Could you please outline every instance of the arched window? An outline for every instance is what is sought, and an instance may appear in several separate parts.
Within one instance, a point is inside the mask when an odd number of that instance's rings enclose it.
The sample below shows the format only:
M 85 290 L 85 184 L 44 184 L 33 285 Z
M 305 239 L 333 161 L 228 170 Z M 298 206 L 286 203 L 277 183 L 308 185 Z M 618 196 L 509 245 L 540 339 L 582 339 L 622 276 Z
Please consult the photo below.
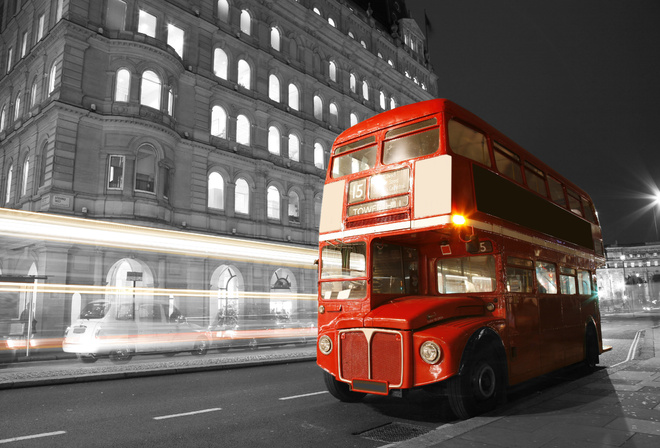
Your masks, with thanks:
M 338 126 L 339 117 L 338 108 L 337 104 L 333 102 L 329 105 L 329 114 L 330 118 L 329 120 L 330 124 L 334 126 Z
M 288 210 L 288 219 L 290 223 L 300 223 L 300 203 L 299 196 L 296 192 L 292 191 L 289 193 Z
M 130 71 L 124 68 L 122 68 L 117 71 L 116 76 L 115 97 L 115 101 L 125 102 L 129 102 L 130 82 Z
M 248 35 L 252 34 L 251 33 L 251 17 L 250 13 L 246 10 L 242 10 L 241 12 L 240 19 L 240 30 L 244 33 Z
M 396 101 L 394 97 L 393 97 L 391 98 L 390 99 L 390 109 L 393 109 L 397 107 Z
M 365 100 L 369 100 L 369 86 L 367 81 L 365 79 L 362 84 L 362 95 Z
M 213 68 L 215 76 L 226 80 L 228 76 L 228 58 L 226 52 L 219 48 L 215 48 L 214 53 Z
M 174 106 L 174 92 L 173 87 L 168 87 L 167 90 L 167 109 L 168 115 L 173 116 Z
M 217 10 L 218 18 L 224 22 L 228 22 L 229 18 L 229 5 L 228 0 L 218 0 L 217 5 Z
M 211 135 L 222 138 L 227 139 L 227 115 L 225 111 L 222 107 L 216 105 L 212 108 L 211 117 Z
M 323 110 L 323 100 L 317 95 L 315 95 L 313 99 L 314 113 L 314 117 L 319 120 L 322 120 Z
M 39 187 L 45 185 L 46 179 L 46 175 L 48 163 L 48 147 L 47 142 L 43 144 L 40 161 L 39 170 L 39 178 L 38 182 Z
M 314 164 L 316 167 L 320 169 L 324 169 L 325 165 L 324 164 L 324 149 L 321 143 L 317 142 L 316 142 L 314 146 Z
M 328 22 L 331 26 L 336 28 L 336 23 L 333 18 L 329 17 L 328 20 Z
M 384 110 L 386 109 L 386 98 L 384 92 L 381 90 L 379 93 L 379 100 L 380 108 Z
M 10 164 L 7 172 L 6 183 L 5 205 L 9 205 L 11 197 L 12 189 L 13 166 L 13 165 Z
M 150 145 L 142 145 L 138 151 L 136 165 L 135 186 L 135 190 L 140 191 L 154 193 L 155 191 L 156 163 L 156 156 L 154 148 Z
M 158 75 L 152 71 L 148 70 L 143 73 L 141 83 L 141 87 L 140 104 L 159 110 L 161 105 L 161 81 Z
M 277 51 L 280 51 L 280 42 L 281 38 L 279 29 L 277 27 L 273 27 L 271 28 L 270 37 L 270 43 L 272 48 Z
M 245 115 L 238 115 L 237 120 L 236 139 L 237 143 L 245 145 L 250 145 L 250 130 L 251 126 L 250 121 Z
M 238 76 L 237 81 L 239 85 L 247 89 L 251 89 L 251 69 L 249 64 L 245 60 L 241 59 L 238 62 Z
M 214 171 L 209 174 L 208 181 L 208 207 L 211 208 L 222 210 L 224 209 L 224 179 L 219 173 Z
M 7 108 L 5 104 L 0 111 L 0 132 L 4 131 L 6 126 L 7 113 L 6 112 Z
M 29 156 L 25 158 L 23 165 L 23 169 L 21 175 L 22 175 L 21 182 L 21 190 L 20 195 L 24 197 L 27 193 L 28 181 L 30 163 L 29 160 Z
M 355 74 L 354 73 L 350 73 L 349 83 L 350 89 L 351 92 L 356 93 L 357 91 L 357 79 Z
M 350 126 L 352 126 L 356 125 L 359 121 L 359 119 L 356 113 L 352 112 L 350 115 Z
M 331 81 L 336 82 L 337 80 L 337 66 L 335 62 L 330 60 L 328 68 L 329 77 Z
M 14 106 L 14 121 L 19 120 L 21 116 L 21 93 L 20 90 L 16 96 Z
M 268 134 L 268 148 L 269 152 L 276 155 L 280 155 L 280 147 L 281 135 L 279 129 L 275 126 L 270 126 Z
M 274 101 L 279 102 L 281 101 L 280 82 L 279 78 L 274 74 L 269 75 L 269 98 Z
M 293 133 L 289 133 L 288 150 L 288 155 L 291 160 L 295 161 L 299 161 L 300 145 L 300 140 L 298 136 Z
M 48 86 L 48 95 L 52 94 L 55 89 L 56 85 L 57 68 L 57 64 L 55 63 L 54 63 L 51 68 L 50 73 L 49 71 Z
M 299 110 L 299 106 L 300 102 L 299 97 L 299 92 L 297 86 L 294 84 L 289 84 L 288 95 L 288 104 L 291 109 L 295 110 Z
M 313 12 L 320 16 L 322 16 L 321 11 L 320 12 L 319 8 L 315 7 L 313 8 Z
M 235 187 L 235 212 L 243 214 L 249 214 L 249 203 L 250 195 L 249 186 L 246 180 L 240 177 L 236 182 Z
M 277 187 L 271 185 L 267 190 L 267 215 L 268 219 L 279 220 L 280 218 L 280 193 Z
M 37 90 L 38 84 L 36 80 L 35 80 L 32 85 L 30 92 L 30 102 L 29 106 L 30 108 L 34 107 L 37 103 Z

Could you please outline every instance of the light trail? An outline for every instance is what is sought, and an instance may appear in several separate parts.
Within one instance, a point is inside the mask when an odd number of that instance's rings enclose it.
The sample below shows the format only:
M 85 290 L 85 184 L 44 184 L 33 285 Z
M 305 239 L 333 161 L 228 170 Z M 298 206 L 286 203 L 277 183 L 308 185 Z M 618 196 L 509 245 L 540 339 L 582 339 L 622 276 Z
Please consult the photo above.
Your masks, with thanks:
M 27 436 L 23 436 L 0 440 L 0 444 L 10 443 L 20 441 L 34 439 L 38 438 L 54 436 L 59 435 L 66 434 L 66 431 L 56 431 L 54 432 L 44 433 L 31 435 Z
M 163 416 L 153 417 L 154 420 L 161 420 L 165 419 L 182 417 L 195 415 L 212 412 L 220 411 L 223 408 L 209 408 L 211 409 L 207 409 L 176 414 L 167 415 Z
M 324 394 L 328 393 L 328 391 L 319 391 L 321 392 L 317 392 L 299 395 L 292 396 L 279 398 L 279 400 L 283 400 L 281 401 L 295 399 Z

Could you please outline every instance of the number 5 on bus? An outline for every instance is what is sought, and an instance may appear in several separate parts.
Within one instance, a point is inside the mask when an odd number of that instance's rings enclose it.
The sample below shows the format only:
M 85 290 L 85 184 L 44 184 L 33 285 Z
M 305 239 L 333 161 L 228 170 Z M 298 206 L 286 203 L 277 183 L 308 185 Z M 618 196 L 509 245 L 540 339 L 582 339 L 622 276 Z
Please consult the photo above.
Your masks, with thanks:
M 321 211 L 317 358 L 330 393 L 342 401 L 359 401 L 366 393 L 401 396 L 411 388 L 424 388 L 447 395 L 454 414 L 464 419 L 492 409 L 505 398 L 508 387 L 570 364 L 583 363 L 592 368 L 598 363 L 600 354 L 612 347 L 603 347 L 595 272 L 604 262 L 601 230 L 589 195 L 470 112 L 447 100 L 438 99 L 405 106 L 378 115 L 342 132 L 333 145 Z

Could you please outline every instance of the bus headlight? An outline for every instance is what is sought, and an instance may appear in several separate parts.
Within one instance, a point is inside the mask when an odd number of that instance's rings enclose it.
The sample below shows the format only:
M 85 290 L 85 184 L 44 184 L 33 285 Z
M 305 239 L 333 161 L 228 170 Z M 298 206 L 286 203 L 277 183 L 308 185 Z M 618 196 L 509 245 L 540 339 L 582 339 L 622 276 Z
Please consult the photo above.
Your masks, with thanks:
M 426 341 L 421 345 L 420 350 L 420 356 L 426 363 L 431 364 L 436 364 L 440 360 L 442 352 L 438 344 L 432 341 Z
M 329 354 L 332 350 L 333 346 L 331 338 L 326 335 L 324 335 L 319 338 L 318 346 L 321 353 L 325 355 Z

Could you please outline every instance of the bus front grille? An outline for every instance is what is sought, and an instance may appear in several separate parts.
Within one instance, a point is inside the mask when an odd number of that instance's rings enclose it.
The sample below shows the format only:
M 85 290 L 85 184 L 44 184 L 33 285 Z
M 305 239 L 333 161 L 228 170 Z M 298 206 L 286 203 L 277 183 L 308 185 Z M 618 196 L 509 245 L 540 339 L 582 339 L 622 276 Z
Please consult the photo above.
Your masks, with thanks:
M 400 332 L 369 329 L 354 329 L 340 332 L 339 345 L 340 377 L 348 382 L 354 379 L 369 379 L 379 381 L 386 381 L 391 387 L 402 386 L 402 368 L 403 358 L 402 337 Z

